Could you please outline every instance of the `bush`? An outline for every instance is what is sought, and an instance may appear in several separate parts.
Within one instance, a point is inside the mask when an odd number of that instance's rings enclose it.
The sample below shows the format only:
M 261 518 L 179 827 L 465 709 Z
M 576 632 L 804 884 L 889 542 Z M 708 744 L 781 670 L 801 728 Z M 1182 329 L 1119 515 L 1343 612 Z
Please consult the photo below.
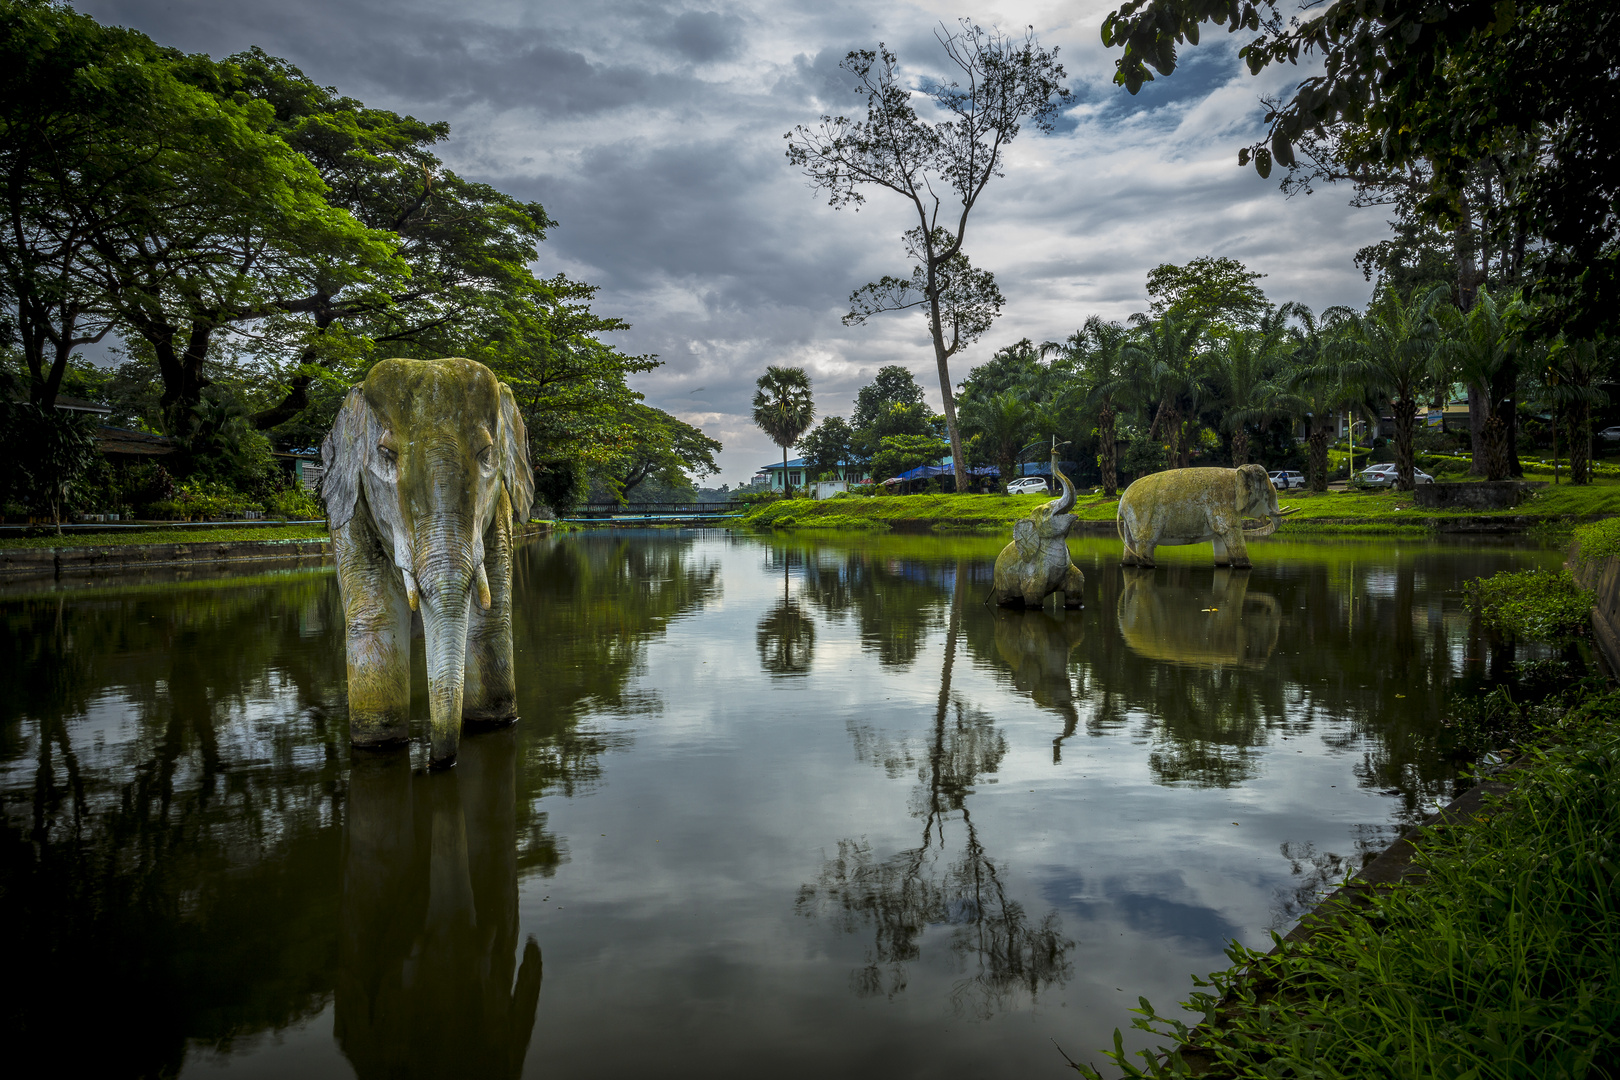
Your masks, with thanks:
M 317 520 L 325 517 L 324 509 L 316 498 L 301 486 L 294 484 L 275 493 L 264 501 L 264 509 L 270 516 L 286 520 L 297 520 L 302 521 Z
M 237 517 L 259 509 L 260 501 L 232 490 L 220 481 L 193 478 L 175 484 L 175 498 L 151 503 L 150 511 L 154 517 L 192 521 Z
M 1567 568 L 1556 571 L 1540 570 L 1500 573 L 1466 583 L 1464 590 L 1466 601 L 1488 627 L 1518 639 L 1558 643 L 1564 643 L 1588 634 L 1594 599 L 1592 592 L 1579 588 Z
M 750 506 L 779 501 L 785 498 L 782 492 L 774 490 L 746 491 L 740 490 L 731 494 L 731 501 L 747 506 Z

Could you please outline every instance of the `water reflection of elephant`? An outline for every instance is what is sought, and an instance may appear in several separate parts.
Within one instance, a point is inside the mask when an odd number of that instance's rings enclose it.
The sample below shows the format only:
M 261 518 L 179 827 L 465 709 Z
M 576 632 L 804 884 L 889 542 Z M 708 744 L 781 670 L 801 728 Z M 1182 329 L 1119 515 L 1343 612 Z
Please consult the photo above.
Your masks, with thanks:
M 1264 668 L 1276 647 L 1281 621 L 1281 609 L 1274 596 L 1249 591 L 1249 573 L 1216 569 L 1210 589 L 1204 591 L 1185 583 L 1156 580 L 1154 569 L 1126 569 L 1117 609 L 1118 624 L 1123 639 L 1134 652 L 1146 658 L 1200 667 L 1236 666 Z
M 541 954 L 532 938 L 523 946 L 521 967 L 517 961 L 518 910 L 515 821 L 515 732 L 507 729 L 463 740 L 458 768 L 450 773 L 413 775 L 407 755 L 357 755 L 352 773 L 343 862 L 341 967 L 336 985 L 335 1036 L 359 1077 L 468 1076 L 507 1078 L 519 1076 L 533 1027 L 541 982 Z
M 1075 709 L 1075 694 L 1070 672 L 1070 656 L 1084 638 L 1084 619 L 1076 612 L 1046 612 L 1024 615 L 999 609 L 995 616 L 995 641 L 997 652 L 1010 671 L 1016 688 L 1030 694 L 1037 704 L 1072 717 Z

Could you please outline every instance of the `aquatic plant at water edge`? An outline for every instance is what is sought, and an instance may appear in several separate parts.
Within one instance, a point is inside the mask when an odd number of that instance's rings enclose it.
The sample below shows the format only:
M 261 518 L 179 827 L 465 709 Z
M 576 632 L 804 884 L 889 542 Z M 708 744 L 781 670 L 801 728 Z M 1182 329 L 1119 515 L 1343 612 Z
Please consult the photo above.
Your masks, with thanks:
M 1469 607 L 1479 614 L 1487 627 L 1519 639 L 1559 643 L 1583 636 L 1589 631 L 1594 594 L 1579 587 L 1567 569 L 1499 573 L 1465 583 L 1464 592 Z

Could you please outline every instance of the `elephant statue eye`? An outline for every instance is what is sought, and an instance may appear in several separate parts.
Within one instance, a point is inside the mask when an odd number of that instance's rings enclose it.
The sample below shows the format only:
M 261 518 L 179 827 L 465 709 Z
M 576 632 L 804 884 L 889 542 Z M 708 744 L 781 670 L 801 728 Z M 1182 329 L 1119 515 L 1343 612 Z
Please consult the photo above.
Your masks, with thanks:
M 483 448 L 478 454 L 477 459 L 480 465 L 486 467 L 490 466 L 492 462 L 493 445 Z
M 398 456 L 396 451 L 384 444 L 378 444 L 378 452 L 385 463 L 392 464 L 396 463 Z

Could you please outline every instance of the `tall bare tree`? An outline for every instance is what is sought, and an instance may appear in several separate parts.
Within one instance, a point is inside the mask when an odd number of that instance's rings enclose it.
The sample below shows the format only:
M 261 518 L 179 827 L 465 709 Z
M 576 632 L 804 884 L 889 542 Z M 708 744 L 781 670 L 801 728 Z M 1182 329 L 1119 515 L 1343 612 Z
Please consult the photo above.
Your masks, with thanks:
M 859 323 L 879 311 L 921 308 L 929 321 L 958 490 L 966 490 L 966 468 L 948 363 L 951 356 L 982 334 L 999 311 L 1002 299 L 989 272 L 972 268 L 962 248 L 968 218 L 992 176 L 1001 175 L 1005 149 L 1028 119 L 1038 130 L 1051 131 L 1053 115 L 1070 94 L 1060 83 L 1066 75 L 1053 50 L 1042 49 L 1031 30 L 1019 40 L 962 20 L 957 30 L 935 33 L 958 76 L 950 81 L 924 80 L 915 88 L 902 81 L 896 56 L 885 47 L 850 52 L 840 66 L 854 78 L 856 93 L 866 101 L 865 121 L 824 115 L 815 129 L 799 126 L 789 133 L 788 160 L 806 171 L 813 187 L 827 192 L 831 206 L 862 205 L 867 187 L 886 188 L 911 202 L 918 224 L 904 236 L 915 265 L 909 278 L 886 277 L 855 292 L 846 322 Z M 944 118 L 934 121 L 919 116 L 912 101 L 926 97 Z

